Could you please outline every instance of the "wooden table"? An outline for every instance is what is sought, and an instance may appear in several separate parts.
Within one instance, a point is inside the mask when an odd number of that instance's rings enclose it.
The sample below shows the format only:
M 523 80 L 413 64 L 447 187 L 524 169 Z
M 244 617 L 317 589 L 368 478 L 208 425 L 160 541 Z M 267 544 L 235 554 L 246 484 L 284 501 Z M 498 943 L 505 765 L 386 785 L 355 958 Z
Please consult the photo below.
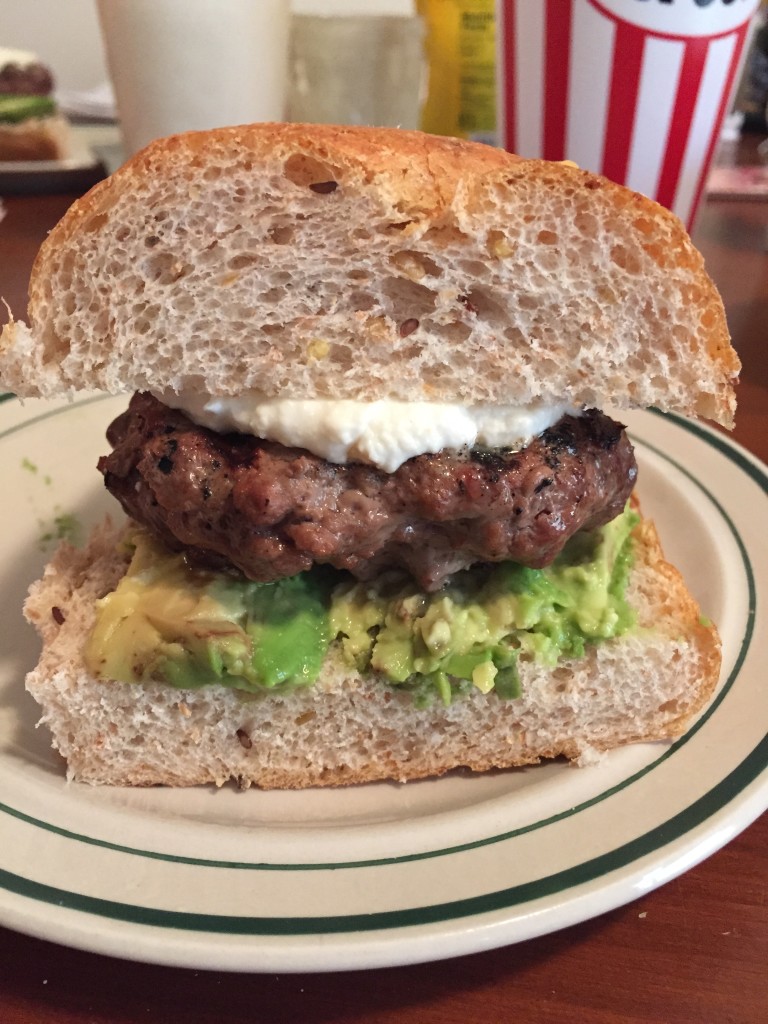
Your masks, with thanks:
M 0 929 L 0 1024 L 176 1024 L 238 1024 L 255 1021 L 312 1024 L 475 1024 L 558 1022 L 657 1024 L 757 1024 L 768 1019 L 768 814 L 764 816 L 721 851 L 690 872 L 632 904 L 562 932 L 514 946 L 444 962 L 393 969 L 320 975 L 234 975 L 142 965 L 75 951 Z M 725 299 L 734 341 L 744 363 L 735 438 L 766 462 L 768 455 L 768 203 L 726 201 L 705 204 L 694 236 Z M 35 250 L 74 195 L 6 198 L 7 217 L 0 227 L 0 293 L 19 315 L 26 306 L 26 285 Z

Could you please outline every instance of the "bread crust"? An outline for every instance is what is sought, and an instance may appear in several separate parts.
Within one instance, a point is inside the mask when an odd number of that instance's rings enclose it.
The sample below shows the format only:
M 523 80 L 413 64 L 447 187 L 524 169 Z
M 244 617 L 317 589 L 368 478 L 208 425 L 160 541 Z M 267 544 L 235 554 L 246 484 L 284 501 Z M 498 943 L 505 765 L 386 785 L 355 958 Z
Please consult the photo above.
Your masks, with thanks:
M 96 532 L 82 552 L 63 544 L 39 582 L 33 585 L 24 611 L 44 641 L 40 662 L 27 678 L 27 688 L 40 705 L 55 746 L 67 760 L 70 778 L 94 784 L 183 786 L 234 781 L 242 787 L 289 788 L 341 785 L 391 779 L 402 781 L 439 775 L 459 767 L 477 771 L 526 765 L 559 756 L 583 762 L 621 744 L 678 737 L 711 697 L 719 676 L 720 643 L 716 628 L 702 623 L 699 608 L 677 571 L 664 560 L 654 525 L 645 520 L 635 530 L 635 560 L 628 594 L 638 613 L 637 630 L 589 649 L 584 659 L 562 661 L 554 670 L 531 663 L 521 664 L 522 697 L 508 702 L 478 692 L 447 707 L 413 708 L 409 697 L 374 677 L 361 678 L 332 650 L 318 684 L 286 694 L 252 695 L 216 685 L 188 692 L 163 686 L 100 681 L 89 676 L 79 654 L 94 618 L 93 601 L 113 588 L 126 566 L 116 549 L 117 531 L 108 525 Z
M 25 395 L 56 395 L 84 387 L 114 391 L 201 388 L 218 395 L 256 389 L 267 396 L 372 398 L 521 404 L 567 399 L 578 405 L 654 406 L 731 423 L 739 361 L 730 344 L 721 301 L 681 223 L 657 203 L 569 164 L 525 160 L 489 146 L 393 129 L 263 124 L 176 136 L 153 143 L 73 206 L 41 248 L 31 277 L 29 313 L 31 340 L 13 327 L 4 334 L 0 373 L 5 386 Z

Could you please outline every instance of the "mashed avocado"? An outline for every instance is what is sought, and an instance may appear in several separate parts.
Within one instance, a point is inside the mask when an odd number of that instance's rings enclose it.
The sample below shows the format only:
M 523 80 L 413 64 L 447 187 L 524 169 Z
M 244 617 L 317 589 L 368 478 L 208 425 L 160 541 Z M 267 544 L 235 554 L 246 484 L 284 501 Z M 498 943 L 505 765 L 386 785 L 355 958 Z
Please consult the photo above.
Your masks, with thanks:
M 324 572 L 305 573 L 269 584 L 252 583 L 239 577 L 198 570 L 188 565 L 182 555 L 172 554 L 138 529 L 130 541 L 135 549 L 127 572 L 115 590 L 97 603 L 97 620 L 85 650 L 86 665 L 95 675 L 130 682 L 161 681 L 185 689 L 216 683 L 253 691 L 311 684 L 317 677 L 331 639 L 329 616 L 330 581 Z
M 86 650 L 86 665 L 98 676 L 132 682 L 161 681 L 184 689 L 214 682 L 253 691 L 311 684 L 317 677 L 331 640 L 339 639 L 344 658 L 361 671 L 375 670 L 395 685 L 409 689 L 419 705 L 438 698 L 447 703 L 473 687 L 508 699 L 520 695 L 516 661 L 523 656 L 554 666 L 561 657 L 581 657 L 586 645 L 625 633 L 635 621 L 624 596 L 631 562 L 631 531 L 639 518 L 629 508 L 605 527 L 575 536 L 551 566 L 534 570 L 510 562 L 458 572 L 438 594 L 423 594 L 401 573 L 386 574 L 374 583 L 357 582 L 344 575 L 318 569 L 273 583 L 261 584 L 191 568 L 182 556 L 169 553 L 140 530 L 133 537 L 134 554 L 128 571 L 114 592 L 98 602 L 97 621 Z
M 47 96 L 10 94 L 2 93 L 0 97 L 0 123 L 16 124 L 31 118 L 44 117 L 55 112 L 55 105 L 53 99 Z
M 469 686 L 507 698 L 519 695 L 516 661 L 521 655 L 554 666 L 561 657 L 582 656 L 586 645 L 619 635 L 633 626 L 634 616 L 624 597 L 631 561 L 630 532 L 639 519 L 630 509 L 601 529 L 574 537 L 551 566 L 535 570 L 510 562 L 471 569 L 455 575 L 448 586 L 435 595 L 422 594 L 400 576 L 381 579 L 374 584 L 348 583 L 335 588 L 331 610 L 332 633 L 340 637 L 345 657 L 362 671 L 370 668 L 385 674 L 392 682 L 413 688 L 418 702 L 428 701 L 435 692 L 447 703 Z

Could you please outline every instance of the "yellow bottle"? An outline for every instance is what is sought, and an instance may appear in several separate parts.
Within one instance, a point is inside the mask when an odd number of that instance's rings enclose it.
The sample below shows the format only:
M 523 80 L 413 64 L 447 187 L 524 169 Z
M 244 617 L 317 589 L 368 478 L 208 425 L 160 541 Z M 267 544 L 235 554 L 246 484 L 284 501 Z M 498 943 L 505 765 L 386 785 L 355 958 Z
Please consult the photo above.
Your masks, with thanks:
M 495 24 L 495 0 L 418 0 L 418 10 L 424 20 L 426 32 L 425 44 L 429 70 L 427 94 L 421 116 L 421 129 L 436 134 L 447 135 L 494 143 L 496 139 Z

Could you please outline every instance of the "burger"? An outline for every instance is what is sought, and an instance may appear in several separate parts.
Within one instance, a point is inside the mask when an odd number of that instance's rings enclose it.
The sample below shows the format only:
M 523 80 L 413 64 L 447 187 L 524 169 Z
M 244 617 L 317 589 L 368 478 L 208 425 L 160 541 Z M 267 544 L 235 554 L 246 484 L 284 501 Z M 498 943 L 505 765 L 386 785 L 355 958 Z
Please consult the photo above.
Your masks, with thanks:
M 73 206 L 43 244 L 32 273 L 28 321 L 7 324 L 0 354 L 1 383 L 21 396 L 61 397 L 86 389 L 133 396 L 109 429 L 99 470 L 126 517 L 100 527 L 82 550 L 63 545 L 29 595 L 25 612 L 42 637 L 42 656 L 26 681 L 73 779 L 99 784 L 238 784 L 289 788 L 435 776 L 453 769 L 508 768 L 560 756 L 583 763 L 620 744 L 678 736 L 714 693 L 721 663 L 719 636 L 662 552 L 654 526 L 640 512 L 633 447 L 619 419 L 623 409 L 651 406 L 731 425 L 738 368 L 718 294 L 678 219 L 650 200 L 568 163 L 525 160 L 488 146 L 394 129 L 262 124 L 179 135 L 153 143 Z
M 37 161 L 59 160 L 68 156 L 70 148 L 70 127 L 68 121 L 59 111 L 53 94 L 54 82 L 50 69 L 32 52 L 0 47 L 0 162 Z

